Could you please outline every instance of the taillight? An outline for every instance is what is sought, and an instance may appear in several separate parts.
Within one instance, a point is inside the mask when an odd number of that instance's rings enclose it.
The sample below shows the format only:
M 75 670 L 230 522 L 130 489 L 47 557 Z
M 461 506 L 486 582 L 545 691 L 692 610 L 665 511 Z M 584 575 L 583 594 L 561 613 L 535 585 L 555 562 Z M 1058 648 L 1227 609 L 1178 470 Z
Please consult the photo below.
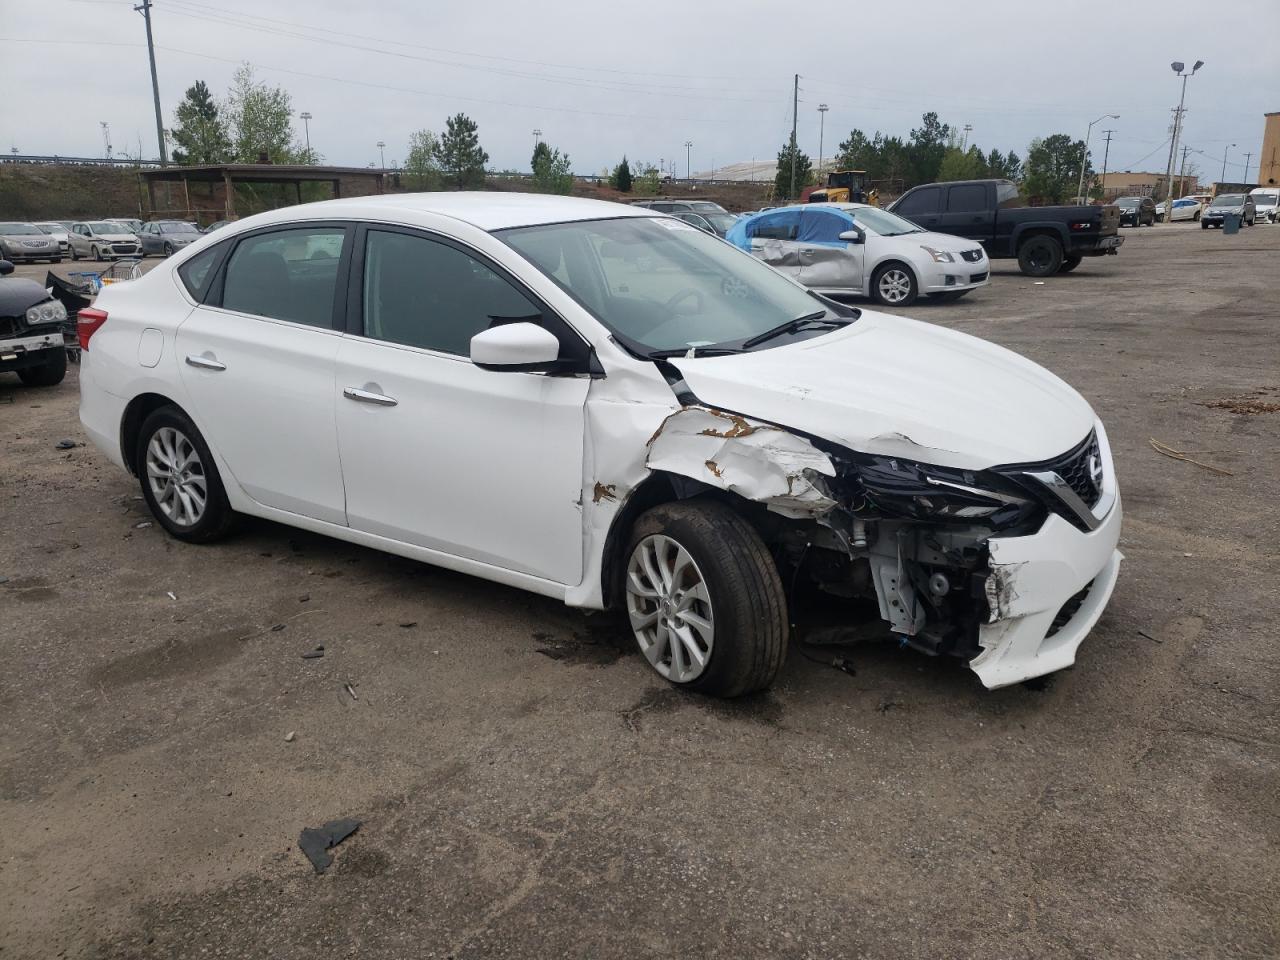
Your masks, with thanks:
M 90 340 L 94 333 L 101 328 L 108 318 L 107 312 L 96 308 L 84 308 L 79 311 L 77 317 L 77 334 L 79 345 L 82 350 L 88 350 Z

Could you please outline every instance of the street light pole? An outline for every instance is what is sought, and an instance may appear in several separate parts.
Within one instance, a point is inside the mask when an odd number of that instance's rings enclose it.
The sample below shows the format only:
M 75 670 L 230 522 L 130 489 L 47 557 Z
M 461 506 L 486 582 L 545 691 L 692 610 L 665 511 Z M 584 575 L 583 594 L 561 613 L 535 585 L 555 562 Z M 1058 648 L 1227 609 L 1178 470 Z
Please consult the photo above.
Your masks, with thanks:
M 1092 126 L 1105 119 L 1119 119 L 1119 115 L 1105 115 L 1093 121 L 1088 126 L 1082 156 L 1077 197 L 1083 197 L 1083 187 L 1086 167 L 1088 162 L 1089 144 Z
M 965 124 L 963 127 L 963 134 L 961 150 L 963 152 L 967 152 L 967 140 L 969 134 L 973 129 L 971 124 Z
M 1237 146 L 1237 144 L 1231 143 L 1224 147 L 1224 156 L 1223 161 L 1222 174 L 1220 178 L 1220 182 L 1225 182 L 1225 176 L 1228 152 L 1230 148 Z
M 1249 184 L 1248 173 L 1252 153 L 1251 152 L 1247 152 L 1244 167 L 1244 175 L 1242 179 L 1242 183 Z
M 825 114 L 829 109 L 828 103 L 820 103 L 817 109 L 820 114 L 820 145 L 818 170 L 819 180 L 821 183 L 821 178 L 823 166 L 824 142 Z
M 380 152 L 380 159 L 381 167 L 384 171 L 386 168 L 384 147 L 385 149 L 385 141 L 379 140 L 376 144 Z
M 1185 102 L 1186 83 L 1188 78 L 1193 75 L 1204 65 L 1204 61 L 1197 60 L 1189 73 L 1184 73 L 1185 65 L 1182 61 L 1174 61 L 1170 65 L 1175 74 L 1183 79 L 1179 104 L 1175 117 L 1173 135 L 1172 134 L 1167 170 L 1166 210 L 1165 217 L 1166 222 L 1171 221 L 1174 167 Z
M 300 117 L 304 122 L 306 148 L 309 156 L 311 151 L 311 147 L 309 135 L 309 120 L 313 118 L 313 115 L 308 111 L 303 111 L 300 115 Z
M 686 179 L 691 181 L 691 148 L 693 144 L 691 140 L 685 141 L 684 145 L 686 148 L 687 157 L 686 174 Z

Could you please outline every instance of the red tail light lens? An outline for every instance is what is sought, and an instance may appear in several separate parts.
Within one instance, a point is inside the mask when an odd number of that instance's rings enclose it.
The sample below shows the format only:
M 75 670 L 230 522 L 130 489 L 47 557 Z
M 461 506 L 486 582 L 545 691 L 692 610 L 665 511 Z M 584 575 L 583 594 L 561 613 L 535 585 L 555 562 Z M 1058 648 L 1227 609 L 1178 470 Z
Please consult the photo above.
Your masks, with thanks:
M 90 340 L 94 333 L 101 328 L 108 318 L 107 312 L 99 309 L 91 308 L 86 308 L 79 311 L 77 317 L 77 336 L 81 350 L 88 350 Z

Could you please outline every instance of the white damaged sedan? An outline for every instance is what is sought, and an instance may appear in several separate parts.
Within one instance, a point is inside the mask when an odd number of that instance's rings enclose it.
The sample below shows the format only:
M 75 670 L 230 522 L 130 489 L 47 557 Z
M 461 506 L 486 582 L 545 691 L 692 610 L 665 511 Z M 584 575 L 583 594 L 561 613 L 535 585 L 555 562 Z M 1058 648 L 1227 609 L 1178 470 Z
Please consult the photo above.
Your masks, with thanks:
M 209 542 L 230 533 L 239 514 L 259 516 L 626 617 L 641 655 L 671 684 L 725 697 L 768 687 L 784 664 L 795 585 L 803 581 L 839 597 L 868 597 L 904 645 L 965 660 L 986 687 L 996 688 L 1070 666 L 1118 580 L 1121 506 L 1106 432 L 1085 399 L 1051 373 L 1002 347 L 927 324 L 841 305 L 805 288 L 713 236 L 647 209 L 573 198 L 504 194 L 436 193 L 319 202 L 250 217 L 203 238 L 138 280 L 111 285 L 80 316 L 82 421 L 93 442 L 135 477 L 160 526 L 182 541 Z
M 927 231 L 897 215 L 863 203 L 810 203 L 771 209 L 740 220 L 727 232 L 726 239 L 811 289 L 832 296 L 848 295 L 865 296 L 887 306 L 910 306 L 920 294 L 941 300 L 954 300 L 990 282 L 990 263 L 980 243 L 950 235 Z

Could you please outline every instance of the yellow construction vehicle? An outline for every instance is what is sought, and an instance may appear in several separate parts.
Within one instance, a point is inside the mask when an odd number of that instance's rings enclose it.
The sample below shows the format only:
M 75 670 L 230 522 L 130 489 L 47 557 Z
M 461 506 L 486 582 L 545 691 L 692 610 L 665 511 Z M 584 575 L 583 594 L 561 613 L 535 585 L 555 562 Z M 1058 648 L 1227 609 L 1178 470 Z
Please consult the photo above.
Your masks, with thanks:
M 826 188 L 816 188 L 809 191 L 805 200 L 812 203 L 835 202 L 878 203 L 878 196 L 873 188 L 869 193 L 866 188 L 866 170 L 836 170 L 829 172 Z

